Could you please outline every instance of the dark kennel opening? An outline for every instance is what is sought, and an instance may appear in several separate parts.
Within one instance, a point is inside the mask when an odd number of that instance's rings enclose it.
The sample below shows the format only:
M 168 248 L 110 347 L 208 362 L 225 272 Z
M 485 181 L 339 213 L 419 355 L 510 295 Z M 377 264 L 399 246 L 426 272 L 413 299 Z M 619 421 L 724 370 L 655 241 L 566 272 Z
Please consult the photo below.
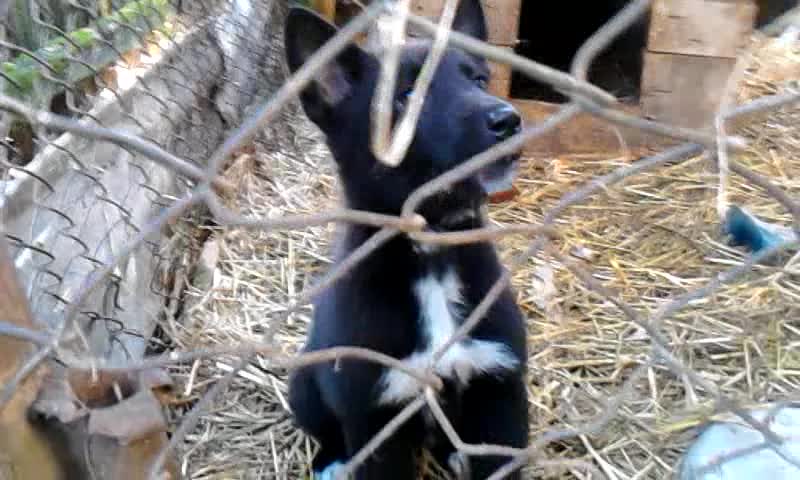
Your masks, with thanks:
M 758 14 L 756 20 L 756 28 L 762 28 L 793 8 L 794 8 L 800 5 L 797 0 L 757 0 Z
M 515 50 L 518 54 L 563 71 L 568 71 L 573 57 L 582 44 L 598 29 L 627 4 L 627 0 L 565 0 L 544 2 L 528 0 L 523 0 L 519 24 L 519 43 Z M 638 103 L 642 65 L 642 57 L 647 37 L 647 19 L 645 18 L 618 38 L 607 50 L 596 59 L 589 73 L 589 80 L 612 93 L 627 103 Z M 560 103 L 567 101 L 565 97 L 547 86 L 514 72 L 511 81 L 511 97 Z

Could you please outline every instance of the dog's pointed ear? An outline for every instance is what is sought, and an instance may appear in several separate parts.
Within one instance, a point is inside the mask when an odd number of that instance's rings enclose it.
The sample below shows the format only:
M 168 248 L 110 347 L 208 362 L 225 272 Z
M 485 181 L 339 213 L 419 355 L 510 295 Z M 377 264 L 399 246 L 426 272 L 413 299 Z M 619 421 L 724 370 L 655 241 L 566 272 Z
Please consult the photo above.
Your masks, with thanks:
M 311 120 L 322 126 L 332 109 L 351 94 L 363 67 L 365 53 L 356 44 L 351 44 L 324 67 L 300 95 L 304 109 Z M 284 40 L 285 55 L 290 72 L 293 74 L 320 48 L 336 34 L 337 28 L 314 12 L 303 7 L 292 7 L 289 12 L 285 25 Z
M 480 0 L 460 0 L 453 22 L 452 30 L 468 35 L 482 41 L 487 41 L 488 37 L 488 31 L 484 11 Z

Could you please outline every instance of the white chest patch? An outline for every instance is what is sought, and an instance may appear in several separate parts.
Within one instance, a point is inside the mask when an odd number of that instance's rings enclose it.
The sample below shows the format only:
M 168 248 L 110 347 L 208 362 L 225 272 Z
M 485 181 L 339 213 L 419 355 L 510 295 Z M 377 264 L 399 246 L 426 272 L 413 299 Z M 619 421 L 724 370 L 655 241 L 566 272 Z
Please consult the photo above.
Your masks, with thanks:
M 422 278 L 414 286 L 414 293 L 419 304 L 421 332 L 425 347 L 402 360 L 412 368 L 424 369 L 429 367 L 433 359 L 433 354 L 452 337 L 458 326 L 463 315 L 460 281 L 454 273 L 449 272 L 440 279 L 430 275 Z M 475 374 L 496 372 L 515 368 L 519 362 L 505 344 L 498 342 L 471 339 L 451 346 L 436 364 L 435 372 L 444 379 L 456 380 L 461 386 L 466 385 Z M 396 404 L 409 400 L 421 393 L 420 384 L 416 379 L 398 370 L 392 369 L 386 371 L 381 380 L 382 392 L 378 402 L 382 404 Z

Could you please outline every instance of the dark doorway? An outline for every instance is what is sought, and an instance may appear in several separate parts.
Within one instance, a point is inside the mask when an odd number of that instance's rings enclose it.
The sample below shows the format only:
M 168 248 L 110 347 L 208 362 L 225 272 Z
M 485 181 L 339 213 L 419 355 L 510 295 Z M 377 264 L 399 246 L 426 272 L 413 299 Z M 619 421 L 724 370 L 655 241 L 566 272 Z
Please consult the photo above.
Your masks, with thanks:
M 567 0 L 547 1 L 523 0 L 520 18 L 519 45 L 515 50 L 519 54 L 563 71 L 568 71 L 574 55 L 581 45 L 598 29 L 627 4 L 627 0 Z M 627 103 L 637 103 L 639 95 L 643 51 L 646 45 L 647 31 L 647 17 L 623 34 L 600 56 L 596 59 L 589 73 L 589 80 Z M 551 88 L 515 72 L 512 76 L 511 96 L 515 98 L 528 99 L 559 103 L 564 102 L 566 98 Z

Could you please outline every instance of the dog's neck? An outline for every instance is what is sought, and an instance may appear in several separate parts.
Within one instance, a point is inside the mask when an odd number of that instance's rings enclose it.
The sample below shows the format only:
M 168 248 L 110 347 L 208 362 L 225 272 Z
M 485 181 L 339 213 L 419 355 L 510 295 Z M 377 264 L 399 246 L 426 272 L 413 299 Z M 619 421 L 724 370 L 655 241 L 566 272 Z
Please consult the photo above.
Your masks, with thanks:
M 485 203 L 471 207 L 464 207 L 450 212 L 434 221 L 427 219 L 425 231 L 433 233 L 443 233 L 464 231 L 481 228 L 486 225 L 488 212 Z M 366 242 L 381 229 L 374 226 L 359 224 L 343 225 L 345 235 L 342 239 L 343 243 L 335 249 L 341 253 L 351 251 Z M 461 246 L 455 245 L 444 245 L 426 242 L 417 242 L 407 235 L 400 235 L 389 243 L 397 246 L 397 242 L 407 245 L 414 252 L 428 254 L 440 253 Z
M 424 200 L 414 211 L 425 218 L 427 223 L 427 230 L 435 232 L 452 232 L 479 228 L 485 225 L 487 216 L 486 203 L 477 193 L 462 190 L 457 194 L 436 194 Z M 384 203 L 378 194 L 360 182 L 359 176 L 369 169 L 368 165 L 374 165 L 378 162 L 372 157 L 347 156 L 345 152 L 334 152 L 339 166 L 338 178 L 347 207 L 356 210 L 363 210 L 386 215 L 401 215 L 401 206 L 396 201 Z M 360 226 L 369 234 L 378 230 L 373 227 Z M 348 165 L 344 169 L 341 165 Z
M 485 212 L 483 206 L 472 206 L 457 210 L 447 214 L 437 221 L 428 225 L 429 229 L 436 232 L 450 232 L 467 230 L 479 228 L 485 223 Z
M 445 200 L 442 205 L 441 199 L 431 199 L 429 204 L 425 202 L 414 211 L 426 219 L 426 228 L 431 231 L 438 232 L 447 232 L 468 230 L 482 227 L 486 224 L 487 212 L 485 202 L 475 200 L 459 202 Z M 368 211 L 379 214 L 401 216 L 401 208 L 397 205 L 379 205 L 364 198 L 361 192 L 356 192 L 354 188 L 345 188 L 344 193 L 345 204 L 351 209 Z

